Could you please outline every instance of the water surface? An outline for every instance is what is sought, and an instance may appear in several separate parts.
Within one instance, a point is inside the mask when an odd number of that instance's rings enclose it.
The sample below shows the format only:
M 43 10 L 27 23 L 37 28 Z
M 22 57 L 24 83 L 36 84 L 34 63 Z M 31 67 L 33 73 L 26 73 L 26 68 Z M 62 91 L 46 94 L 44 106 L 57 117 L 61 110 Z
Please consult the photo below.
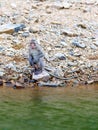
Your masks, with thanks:
M 37 88 L 19 89 L 19 90 L 11 88 L 0 88 L 0 130 L 98 130 L 98 85 L 94 86 L 78 87 L 79 88 L 74 87 L 68 88 L 69 87 L 61 88 L 49 88 L 43 87 Z

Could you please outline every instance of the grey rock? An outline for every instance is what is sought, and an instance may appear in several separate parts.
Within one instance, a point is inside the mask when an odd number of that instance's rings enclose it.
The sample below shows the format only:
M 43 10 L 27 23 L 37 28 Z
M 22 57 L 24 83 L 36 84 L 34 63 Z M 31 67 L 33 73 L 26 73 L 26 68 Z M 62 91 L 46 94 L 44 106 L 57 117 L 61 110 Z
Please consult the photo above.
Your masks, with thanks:
M 56 2 L 54 5 L 55 8 L 60 9 L 69 9 L 72 5 L 70 3 L 66 2 L 61 2 L 63 3 Z
M 71 62 L 71 61 L 66 64 L 69 66 L 76 66 L 78 64 L 75 62 Z
M 0 34 L 4 33 L 11 34 L 15 32 L 17 32 L 21 30 L 26 27 L 24 24 L 3 24 L 5 25 L 1 25 L 0 28 Z
M 86 81 L 86 84 L 93 84 L 94 82 L 94 80 L 90 80 Z
M 11 69 L 15 71 L 16 71 L 16 66 L 12 63 L 10 63 L 5 66 L 5 67 L 9 69 Z
M 39 27 L 30 27 L 29 30 L 30 33 L 36 33 L 40 32 L 40 31 Z
M 29 37 L 29 32 L 23 32 L 22 35 L 22 37 L 26 37 L 24 38 Z
M 19 44 L 21 42 L 17 39 L 14 39 L 12 40 L 14 44 Z
M 73 80 L 72 88 L 73 87 L 77 87 L 79 85 L 79 81 L 77 80 Z
M 97 48 L 97 46 L 93 44 L 89 46 L 91 47 L 90 48 L 94 50 L 98 49 Z
M 57 58 L 61 60 L 66 60 L 66 56 L 64 54 L 60 53 L 56 53 L 55 56 Z
M 5 73 L 4 69 L 0 68 L 0 76 L 2 77 Z
M 0 52 L 1 54 L 4 50 L 4 47 L 0 46 Z
M 80 48 L 86 48 L 86 45 L 83 43 L 77 42 L 79 41 L 74 40 L 72 43 L 72 45 L 73 45 Z
M 61 68 L 59 67 L 56 69 L 55 69 L 53 73 L 55 73 L 53 74 L 59 77 L 63 77 L 64 75 L 64 74 Z
M 95 45 L 98 46 L 98 41 L 97 42 L 96 40 Z
M 30 26 L 29 31 L 31 33 L 33 33 L 33 30 Z
M 0 75 L 1 77 L 4 76 L 5 73 L 2 71 L 0 71 Z
M 67 46 L 68 46 L 66 42 L 63 40 L 61 40 L 60 44 L 66 47 Z
M 73 50 L 70 50 L 69 53 L 71 56 L 80 57 L 82 55 L 78 52 L 74 52 Z

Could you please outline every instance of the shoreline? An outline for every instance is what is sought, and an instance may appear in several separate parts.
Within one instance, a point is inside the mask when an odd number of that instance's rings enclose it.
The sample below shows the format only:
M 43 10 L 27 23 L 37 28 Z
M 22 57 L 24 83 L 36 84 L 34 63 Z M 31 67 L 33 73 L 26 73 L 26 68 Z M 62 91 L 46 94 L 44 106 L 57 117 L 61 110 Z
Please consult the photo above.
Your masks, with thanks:
M 28 60 L 28 49 L 29 43 L 32 38 L 35 38 L 44 50 L 45 60 L 46 65 L 50 67 L 50 71 L 54 74 L 55 70 L 60 78 L 66 78 L 75 77 L 69 81 L 60 80 L 53 76 L 51 76 L 51 82 L 70 84 L 76 85 L 81 84 L 86 85 L 84 84 L 89 84 L 98 83 L 98 17 L 98 1 L 88 1 L 90 0 L 83 1 L 71 0 L 70 2 L 58 1 L 53 0 L 53 1 L 46 0 L 48 1 L 39 1 L 33 0 L 35 1 L 29 0 L 24 2 L 19 0 L 13 2 L 13 0 L 5 1 L 7 0 L 1 0 L 0 5 L 0 73 L 1 83 L 11 81 L 15 85 L 17 81 L 21 86 L 27 82 L 29 82 L 30 78 L 31 69 Z

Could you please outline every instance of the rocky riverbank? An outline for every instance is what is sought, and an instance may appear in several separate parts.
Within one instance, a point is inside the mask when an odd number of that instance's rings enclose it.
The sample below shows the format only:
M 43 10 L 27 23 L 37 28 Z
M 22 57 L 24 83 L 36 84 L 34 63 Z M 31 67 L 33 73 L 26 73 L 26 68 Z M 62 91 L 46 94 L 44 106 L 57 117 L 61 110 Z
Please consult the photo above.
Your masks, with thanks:
M 1 86 L 4 82 L 8 84 L 10 82 L 17 86 L 29 86 L 34 81 L 31 81 L 30 76 L 31 68 L 28 61 L 28 49 L 29 41 L 33 38 L 37 39 L 44 51 L 46 65 L 45 69 L 50 73 L 52 73 L 51 78 L 48 85 L 52 82 L 57 86 L 62 86 L 67 84 L 71 84 L 72 86 L 80 84 L 89 84 L 93 83 L 98 82 L 98 0 L 88 0 L 84 1 L 78 0 L 62 1 L 58 0 L 46 0 L 48 1 L 42 0 L 24 0 L 26 1 L 19 0 L 15 1 L 11 0 L 7 1 L 8 0 L 1 0 L 0 3 L 0 75 L 0 79 Z M 40 86 L 44 85 L 41 81 Z

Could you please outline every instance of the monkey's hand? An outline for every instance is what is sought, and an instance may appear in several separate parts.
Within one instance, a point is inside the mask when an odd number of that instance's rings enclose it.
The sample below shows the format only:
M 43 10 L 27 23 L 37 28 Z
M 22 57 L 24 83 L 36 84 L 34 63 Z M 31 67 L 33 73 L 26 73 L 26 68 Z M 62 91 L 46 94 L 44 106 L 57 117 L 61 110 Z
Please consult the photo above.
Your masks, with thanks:
M 39 58 L 33 58 L 33 62 L 34 64 L 38 64 L 39 60 Z

